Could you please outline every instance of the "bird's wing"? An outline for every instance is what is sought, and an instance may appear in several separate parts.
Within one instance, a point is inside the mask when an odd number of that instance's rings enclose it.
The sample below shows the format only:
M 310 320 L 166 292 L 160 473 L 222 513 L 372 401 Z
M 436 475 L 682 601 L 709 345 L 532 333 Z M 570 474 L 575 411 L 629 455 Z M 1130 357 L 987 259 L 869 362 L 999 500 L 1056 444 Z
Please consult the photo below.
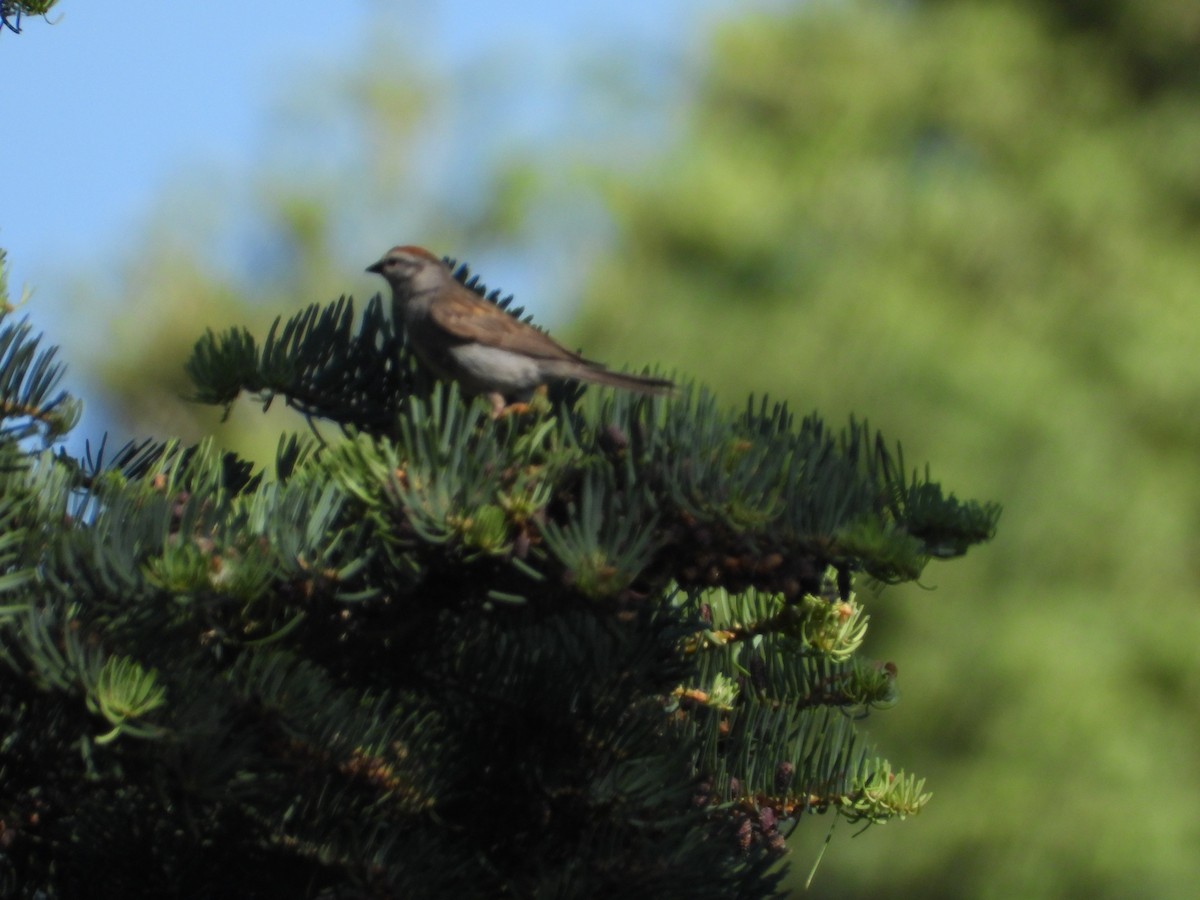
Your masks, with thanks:
M 542 359 L 580 362 L 591 365 L 589 361 L 563 347 L 546 334 L 508 314 L 495 304 L 481 298 L 454 293 L 433 303 L 430 313 L 436 325 L 457 338 Z

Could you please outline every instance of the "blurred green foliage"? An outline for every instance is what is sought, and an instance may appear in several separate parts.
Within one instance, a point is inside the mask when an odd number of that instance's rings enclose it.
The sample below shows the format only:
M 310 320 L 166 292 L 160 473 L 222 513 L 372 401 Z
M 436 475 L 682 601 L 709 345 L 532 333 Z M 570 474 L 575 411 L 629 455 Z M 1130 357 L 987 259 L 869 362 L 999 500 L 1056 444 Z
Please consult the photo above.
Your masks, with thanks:
M 1179 3 L 807 3 L 791 14 L 750 17 L 719 32 L 679 142 L 633 180 L 609 183 L 618 241 L 593 278 L 578 333 L 597 357 L 650 358 L 701 374 L 733 403 L 747 391 L 768 391 L 804 408 L 864 414 L 969 493 L 999 498 L 1006 506 L 1005 528 L 992 547 L 958 567 L 926 573 L 938 592 L 888 591 L 879 603 L 869 652 L 898 659 L 904 713 L 878 725 L 885 747 L 900 745 L 930 779 L 935 798 L 918 822 L 833 844 L 817 877 L 822 896 L 1017 897 L 1189 897 L 1200 875 L 1195 811 L 1200 772 L 1189 758 L 1200 737 L 1200 673 L 1196 601 L 1200 368 L 1200 5 Z M 794 841 L 798 853 L 816 853 L 819 826 Z
M 57 0 L 0 0 L 0 32 L 6 28 L 18 34 L 21 30 L 21 20 L 23 16 L 43 16 L 56 4 Z

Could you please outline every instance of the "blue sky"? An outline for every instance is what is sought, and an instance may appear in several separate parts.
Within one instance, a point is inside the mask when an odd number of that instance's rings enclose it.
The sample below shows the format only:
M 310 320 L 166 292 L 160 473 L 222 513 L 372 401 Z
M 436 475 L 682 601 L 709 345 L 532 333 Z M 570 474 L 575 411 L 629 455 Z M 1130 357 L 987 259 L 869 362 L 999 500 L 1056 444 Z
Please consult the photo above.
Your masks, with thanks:
M 203 4 L 165 3 L 160 0 L 61 0 L 48 22 L 25 18 L 23 35 L 0 34 L 0 83 L 7 85 L 0 167 L 5 183 L 0 198 L 0 245 L 9 251 L 10 287 L 45 284 L 70 260 L 101 260 L 122 249 L 122 236 L 138 225 L 156 196 L 187 171 L 215 167 L 234 173 L 254 166 L 266 135 L 264 121 L 298 74 L 332 68 L 364 52 L 377 52 L 370 39 L 373 26 L 383 17 L 394 25 L 411 17 L 410 46 L 397 47 L 397 52 L 420 55 L 449 70 L 478 54 L 510 44 L 535 68 L 569 53 L 575 47 L 658 42 L 666 54 L 694 36 L 707 18 L 733 0 L 667 0 L 629 4 L 538 2 L 485 3 L 456 0 L 420 4 L 359 0 L 332 5 L 311 0 L 209 0 Z M 553 115 L 545 96 L 529 95 L 521 107 L 507 111 L 518 129 Z
M 14 89 L 5 107 L 6 135 L 0 148 L 0 170 L 7 174 L 0 216 L 0 245 L 8 249 L 12 287 L 37 283 L 66 259 L 86 258 L 120 246 L 120 233 L 130 228 L 165 182 L 191 164 L 245 165 L 251 161 L 263 107 L 280 86 L 279 72 L 304 59 L 333 60 L 349 51 L 366 20 L 362 4 L 346 4 L 349 14 L 321 22 L 316 2 L 286 2 L 177 4 L 151 0 L 114 3 L 63 0 L 49 18 L 56 24 L 26 18 L 22 35 L 0 34 L 0 79 Z M 285 14 L 288 7 L 305 15 Z

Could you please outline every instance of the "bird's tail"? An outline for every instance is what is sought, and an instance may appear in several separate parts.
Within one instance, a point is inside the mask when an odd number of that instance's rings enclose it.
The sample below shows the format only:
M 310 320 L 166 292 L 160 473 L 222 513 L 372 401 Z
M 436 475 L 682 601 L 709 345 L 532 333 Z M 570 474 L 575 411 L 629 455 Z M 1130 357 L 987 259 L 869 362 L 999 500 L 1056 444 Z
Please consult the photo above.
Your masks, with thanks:
M 590 367 L 584 371 L 573 373 L 574 377 L 584 381 L 619 388 L 649 395 L 665 396 L 673 394 L 676 386 L 671 380 L 614 372 L 601 367 Z

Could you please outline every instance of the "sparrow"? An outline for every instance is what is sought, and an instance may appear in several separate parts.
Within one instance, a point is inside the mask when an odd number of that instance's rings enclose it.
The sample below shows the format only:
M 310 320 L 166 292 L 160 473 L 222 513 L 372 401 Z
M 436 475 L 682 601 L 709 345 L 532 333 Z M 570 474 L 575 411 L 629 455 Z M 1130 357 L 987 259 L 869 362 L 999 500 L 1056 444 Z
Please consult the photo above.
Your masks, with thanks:
M 456 280 L 448 264 L 422 247 L 397 245 L 365 270 L 382 276 L 390 284 L 396 304 L 401 308 L 409 345 L 426 368 L 439 378 L 458 382 L 465 395 L 485 395 L 491 403 L 493 419 L 524 408 L 533 391 L 551 380 L 574 380 L 610 386 L 651 395 L 669 395 L 675 387 L 671 381 L 614 372 L 561 346 L 547 334 L 513 316 Z

